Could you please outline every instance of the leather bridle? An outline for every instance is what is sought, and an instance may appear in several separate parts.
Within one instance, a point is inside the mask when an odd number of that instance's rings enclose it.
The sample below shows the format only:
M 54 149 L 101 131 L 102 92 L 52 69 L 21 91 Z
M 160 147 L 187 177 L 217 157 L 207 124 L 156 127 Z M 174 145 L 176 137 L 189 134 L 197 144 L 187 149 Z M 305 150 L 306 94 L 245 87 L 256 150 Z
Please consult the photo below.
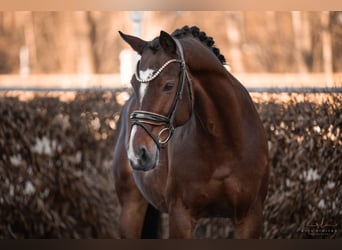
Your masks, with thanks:
M 178 59 L 172 59 L 168 61 L 155 73 L 147 79 L 140 79 L 139 74 L 139 66 L 140 60 L 137 64 L 137 67 L 135 75 L 136 80 L 141 83 L 148 83 L 156 78 L 169 64 L 174 63 L 179 63 L 181 68 L 181 73 L 173 103 L 169 112 L 167 116 L 162 115 L 148 111 L 138 110 L 133 111 L 130 116 L 132 126 L 137 125 L 143 128 L 147 134 L 151 137 L 159 149 L 167 144 L 171 138 L 173 134 L 174 130 L 174 121 L 177 109 L 179 102 L 182 98 L 184 89 L 185 82 L 187 82 L 189 91 L 189 96 L 191 105 L 193 105 L 193 94 L 191 81 L 188 74 L 184 57 L 183 50 L 181 44 L 177 39 L 173 38 L 177 46 L 179 53 Z M 146 123 L 153 126 L 165 126 L 159 132 L 157 136 L 153 135 L 153 133 L 146 127 Z M 193 109 L 191 106 L 191 113 Z

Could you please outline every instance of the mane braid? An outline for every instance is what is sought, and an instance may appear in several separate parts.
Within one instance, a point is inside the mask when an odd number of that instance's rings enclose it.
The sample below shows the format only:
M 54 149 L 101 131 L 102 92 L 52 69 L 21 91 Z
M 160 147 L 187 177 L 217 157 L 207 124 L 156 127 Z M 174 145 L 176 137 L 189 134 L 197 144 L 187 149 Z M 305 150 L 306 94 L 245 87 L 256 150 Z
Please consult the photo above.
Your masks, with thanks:
M 219 49 L 218 48 L 214 46 L 215 42 L 213 38 L 209 36 L 204 32 L 199 29 L 198 27 L 194 26 L 190 27 L 188 26 L 184 26 L 184 27 L 180 29 L 176 29 L 171 35 L 175 37 L 176 38 L 180 38 L 189 35 L 191 35 L 196 38 L 208 47 L 216 56 L 222 64 L 226 63 L 225 57 L 221 54 Z

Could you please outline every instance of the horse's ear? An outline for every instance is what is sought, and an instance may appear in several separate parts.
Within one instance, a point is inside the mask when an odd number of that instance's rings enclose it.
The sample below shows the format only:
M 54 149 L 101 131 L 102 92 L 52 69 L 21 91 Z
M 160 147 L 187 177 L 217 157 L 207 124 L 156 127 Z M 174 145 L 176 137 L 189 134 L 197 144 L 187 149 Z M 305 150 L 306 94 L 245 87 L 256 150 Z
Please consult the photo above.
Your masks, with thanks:
M 161 30 L 159 38 L 159 42 L 162 48 L 168 53 L 172 54 L 176 54 L 176 50 L 177 46 L 175 42 L 171 36 L 167 33 Z
M 137 37 L 125 34 L 120 31 L 119 32 L 120 36 L 124 39 L 123 40 L 127 42 L 137 53 L 141 55 L 145 46 L 146 46 L 147 42 Z

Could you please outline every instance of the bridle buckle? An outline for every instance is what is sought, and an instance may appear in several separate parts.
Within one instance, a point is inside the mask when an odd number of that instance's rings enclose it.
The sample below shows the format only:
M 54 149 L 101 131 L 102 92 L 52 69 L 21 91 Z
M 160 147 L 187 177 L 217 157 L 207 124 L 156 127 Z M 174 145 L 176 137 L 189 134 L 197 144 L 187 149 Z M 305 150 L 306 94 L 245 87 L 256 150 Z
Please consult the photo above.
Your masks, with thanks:
M 159 144 L 162 146 L 166 144 L 167 144 L 171 137 L 173 132 L 173 129 L 169 127 L 167 127 L 163 128 L 158 134 L 158 138 L 157 136 Z M 164 134 L 168 135 L 166 136 L 166 138 Z M 165 139 L 162 138 L 165 137 Z

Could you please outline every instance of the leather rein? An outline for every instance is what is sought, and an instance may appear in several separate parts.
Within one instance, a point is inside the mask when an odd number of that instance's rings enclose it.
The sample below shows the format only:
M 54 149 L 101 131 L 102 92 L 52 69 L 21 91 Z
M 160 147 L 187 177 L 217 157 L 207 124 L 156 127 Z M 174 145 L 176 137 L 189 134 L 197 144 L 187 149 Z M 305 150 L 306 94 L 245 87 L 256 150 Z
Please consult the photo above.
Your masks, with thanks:
M 185 61 L 182 47 L 180 43 L 177 39 L 173 38 L 177 46 L 179 53 L 178 59 L 172 59 L 168 61 L 157 71 L 151 76 L 147 79 L 140 79 L 138 72 L 139 72 L 139 68 L 140 60 L 137 65 L 135 76 L 136 80 L 141 83 L 148 83 L 155 79 L 169 64 L 174 63 L 179 63 L 181 68 L 181 73 L 173 103 L 169 112 L 168 116 L 161 115 L 153 112 L 138 110 L 133 111 L 130 116 L 130 119 L 132 123 L 132 126 L 137 125 L 143 128 L 147 134 L 151 137 L 159 149 L 161 147 L 165 147 L 171 138 L 175 129 L 173 124 L 174 122 L 175 116 L 179 102 L 182 99 L 185 82 L 187 81 L 189 90 L 189 96 L 191 105 L 193 105 L 193 97 L 192 86 L 190 78 L 188 74 Z M 154 126 L 164 126 L 159 132 L 157 136 L 154 135 L 148 127 L 145 126 L 148 124 Z

